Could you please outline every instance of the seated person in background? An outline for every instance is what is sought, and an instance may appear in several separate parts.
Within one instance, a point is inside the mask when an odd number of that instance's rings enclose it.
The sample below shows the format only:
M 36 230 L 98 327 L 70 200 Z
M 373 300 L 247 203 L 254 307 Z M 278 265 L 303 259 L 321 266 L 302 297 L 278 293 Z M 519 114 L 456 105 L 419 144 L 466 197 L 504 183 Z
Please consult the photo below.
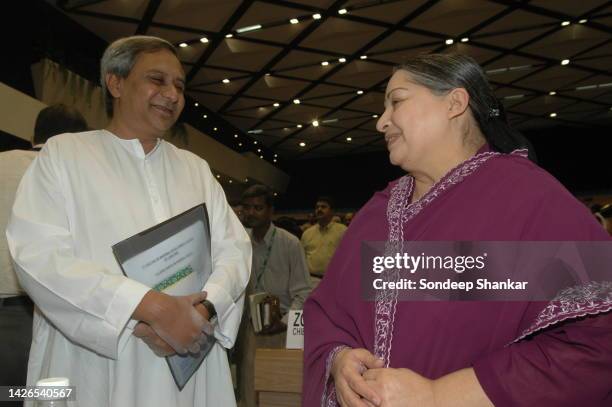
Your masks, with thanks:
M 306 230 L 303 234 L 301 240 L 305 252 L 310 274 L 319 281 L 323 276 L 331 259 L 347 228 L 343 224 L 331 221 L 334 216 L 334 204 L 332 198 L 328 197 L 318 197 L 315 207 L 316 224 Z
M 255 347 L 274 348 L 284 347 L 287 313 L 290 309 L 301 310 L 304 302 L 311 289 L 304 252 L 297 237 L 271 223 L 274 210 L 272 192 L 263 185 L 253 185 L 244 192 L 242 202 L 246 227 L 251 228 L 248 232 L 251 238 L 253 253 L 251 280 L 247 289 L 247 305 L 249 293 L 266 292 L 279 298 L 282 317 L 282 322 L 275 327 L 276 335 L 255 335 L 249 317 L 248 306 L 243 319 L 236 352 L 239 372 L 240 406 L 255 406 L 255 395 L 253 385 Z

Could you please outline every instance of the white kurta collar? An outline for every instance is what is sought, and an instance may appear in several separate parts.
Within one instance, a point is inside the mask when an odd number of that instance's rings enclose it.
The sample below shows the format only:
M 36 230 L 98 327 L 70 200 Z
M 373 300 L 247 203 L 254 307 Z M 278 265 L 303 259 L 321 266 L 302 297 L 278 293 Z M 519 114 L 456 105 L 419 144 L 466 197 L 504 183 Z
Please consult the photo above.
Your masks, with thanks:
M 144 149 L 141 143 L 138 138 L 130 139 L 124 139 L 119 137 L 110 131 L 105 129 L 104 130 L 110 137 L 114 143 L 118 144 L 131 154 L 141 159 L 145 159 L 155 153 L 161 143 L 161 139 L 158 137 L 155 147 L 147 154 L 145 154 Z

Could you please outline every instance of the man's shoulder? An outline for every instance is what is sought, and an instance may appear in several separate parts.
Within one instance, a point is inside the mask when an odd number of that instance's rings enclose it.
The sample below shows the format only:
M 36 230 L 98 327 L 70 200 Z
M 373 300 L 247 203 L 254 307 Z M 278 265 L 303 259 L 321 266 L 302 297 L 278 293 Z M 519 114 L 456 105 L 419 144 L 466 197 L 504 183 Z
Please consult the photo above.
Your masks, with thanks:
M 164 140 L 164 146 L 169 153 L 175 156 L 192 164 L 201 165 L 205 165 L 208 169 L 209 165 L 205 159 L 196 154 L 191 151 L 177 147 L 177 146 L 166 140 Z
M 347 228 L 347 226 L 341 223 L 336 222 L 332 222 L 331 224 L 333 229 L 336 231 L 340 232 L 344 232 Z
M 307 238 L 312 237 L 312 235 L 317 233 L 318 231 L 318 223 L 307 228 L 303 233 L 302 238 L 307 237 Z
M 280 237 L 291 244 L 298 245 L 300 245 L 300 241 L 295 235 L 280 227 L 275 225 L 275 227 L 279 236 Z
M 74 147 L 81 145 L 94 144 L 99 142 L 99 138 L 102 134 L 102 130 L 90 130 L 88 131 L 73 133 L 62 133 L 49 138 L 43 147 L 43 150 L 56 149 L 60 149 Z

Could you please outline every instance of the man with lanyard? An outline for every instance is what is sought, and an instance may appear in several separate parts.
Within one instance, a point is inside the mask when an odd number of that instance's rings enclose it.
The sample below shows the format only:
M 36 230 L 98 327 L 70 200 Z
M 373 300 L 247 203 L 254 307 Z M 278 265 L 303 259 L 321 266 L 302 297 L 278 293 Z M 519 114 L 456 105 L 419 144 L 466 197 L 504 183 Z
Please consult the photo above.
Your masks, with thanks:
M 284 347 L 288 310 L 301 310 L 304 302 L 311 290 L 305 257 L 299 239 L 287 231 L 272 224 L 272 217 L 274 212 L 273 195 L 265 185 L 253 185 L 244 192 L 242 198 L 242 206 L 246 225 L 249 229 L 253 250 L 253 261 L 251 279 L 247 293 L 265 292 L 279 298 L 282 321 L 278 323 L 269 331 L 269 335 L 255 335 L 248 317 L 243 320 L 243 330 L 241 334 L 239 357 L 240 377 L 240 390 L 243 406 L 255 406 L 255 396 L 253 388 L 253 375 L 254 351 L 256 347 L 277 348 Z
M 19 189 L 7 233 L 9 246 L 22 285 L 35 302 L 34 335 L 28 366 L 28 385 L 44 377 L 66 376 L 77 389 L 75 407 L 188 407 L 235 406 L 235 400 L 226 351 L 233 346 L 241 318 L 245 291 L 250 276 L 251 250 L 248 236 L 228 204 L 224 193 L 205 160 L 162 139 L 176 122 L 184 107 L 185 74 L 175 47 L 164 39 L 146 36 L 120 38 L 108 46 L 102 58 L 100 79 L 110 120 L 105 129 L 57 136 L 48 141 L 24 177 Z M 210 227 L 212 271 L 201 292 L 184 296 L 171 296 L 124 276 L 111 250 L 112 245 L 203 203 L 207 206 Z M 205 338 L 203 330 L 207 320 L 216 320 L 214 335 L 217 340 L 204 361 L 182 389 L 178 389 L 163 355 L 198 353 Z
M 3 232 L 0 238 L 0 333 L 0 367 L 0 386 L 25 385 L 28 355 L 32 336 L 32 321 L 33 303 L 20 286 L 13 268 L 5 236 Z M 47 140 L 54 135 L 69 132 L 79 132 L 87 129 L 87 123 L 79 111 L 74 108 L 61 104 L 57 104 L 42 109 L 37 116 L 34 128 L 33 147 L 29 150 L 13 150 L 0 153 L 0 230 L 5 231 L 20 180 Z

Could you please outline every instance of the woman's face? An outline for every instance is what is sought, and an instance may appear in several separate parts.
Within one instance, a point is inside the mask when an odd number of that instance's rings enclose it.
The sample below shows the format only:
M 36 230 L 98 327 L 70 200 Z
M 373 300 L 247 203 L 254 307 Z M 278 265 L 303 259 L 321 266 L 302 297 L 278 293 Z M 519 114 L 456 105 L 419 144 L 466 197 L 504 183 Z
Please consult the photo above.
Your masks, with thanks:
M 384 112 L 377 122 L 377 130 L 384 133 L 392 164 L 399 166 L 407 171 L 419 170 L 428 165 L 428 160 L 433 159 L 448 147 L 449 123 L 449 102 L 445 96 L 436 96 L 427 88 L 412 81 L 409 73 L 399 70 L 393 74 L 388 83 L 385 96 L 385 108 Z

